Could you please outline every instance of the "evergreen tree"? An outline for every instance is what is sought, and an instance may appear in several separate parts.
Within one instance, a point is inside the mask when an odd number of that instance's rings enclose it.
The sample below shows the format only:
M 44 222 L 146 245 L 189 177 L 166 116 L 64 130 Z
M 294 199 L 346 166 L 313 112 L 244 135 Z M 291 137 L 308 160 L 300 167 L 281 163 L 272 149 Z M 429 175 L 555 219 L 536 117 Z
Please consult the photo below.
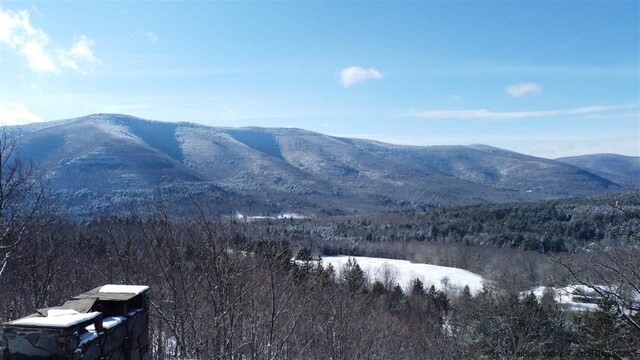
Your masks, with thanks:
M 376 280 L 373 285 L 372 288 L 372 292 L 375 296 L 379 296 L 383 295 L 386 291 L 384 284 L 381 281 L 377 280 Z
M 548 310 L 554 309 L 557 307 L 557 303 L 555 300 L 555 293 L 554 289 L 550 287 L 546 287 L 543 292 L 543 294 L 540 300 L 540 302 L 543 307 L 544 308 Z
M 617 312 L 616 305 L 612 300 L 604 299 L 599 305 L 598 310 L 589 315 L 584 327 L 587 332 L 584 338 L 582 349 L 583 355 L 593 358 L 638 358 L 640 355 L 639 344 L 640 346 L 640 338 L 628 324 L 628 323 L 619 317 Z
M 402 289 L 398 284 L 393 289 L 389 295 L 389 308 L 391 311 L 396 313 L 401 311 L 405 306 L 407 302 L 406 297 Z
M 349 258 L 347 262 L 343 267 L 340 274 L 340 280 L 346 287 L 350 292 L 362 292 L 366 291 L 366 281 L 365 274 L 357 263 L 353 258 Z
M 319 260 L 316 267 L 314 278 L 317 286 L 323 288 L 329 285 L 333 280 L 333 271 L 330 264 L 328 268 L 324 268 L 324 267 Z
M 296 258 L 296 260 L 307 262 L 313 260 L 311 250 L 305 247 L 302 247 L 298 252 Z
M 419 278 L 415 278 L 411 283 L 411 293 L 413 296 L 417 296 L 421 297 L 426 295 L 424 287 L 422 282 Z
M 460 296 L 459 301 L 462 304 L 470 304 L 472 300 L 472 295 L 470 289 L 468 285 L 465 285 Z

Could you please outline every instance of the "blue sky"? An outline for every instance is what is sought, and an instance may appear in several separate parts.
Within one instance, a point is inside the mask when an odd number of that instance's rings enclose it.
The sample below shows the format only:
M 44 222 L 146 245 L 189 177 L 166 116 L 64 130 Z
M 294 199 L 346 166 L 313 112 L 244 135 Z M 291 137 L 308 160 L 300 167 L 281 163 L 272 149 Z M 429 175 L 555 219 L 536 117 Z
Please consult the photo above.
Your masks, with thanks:
M 231 2 L 3 2 L 0 6 L 0 119 L 7 124 L 54 120 L 101 112 L 123 113 L 156 120 L 196 122 L 216 126 L 296 127 L 335 135 L 371 138 L 394 143 L 422 145 L 483 143 L 544 157 L 606 152 L 640 155 L 640 2 L 575 2 Z

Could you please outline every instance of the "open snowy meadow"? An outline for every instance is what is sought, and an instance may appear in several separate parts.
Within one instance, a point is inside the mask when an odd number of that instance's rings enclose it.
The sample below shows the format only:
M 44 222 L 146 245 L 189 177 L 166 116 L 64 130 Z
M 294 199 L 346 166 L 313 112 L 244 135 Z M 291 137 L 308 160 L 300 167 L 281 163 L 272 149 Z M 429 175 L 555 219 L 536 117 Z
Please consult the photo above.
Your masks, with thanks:
M 371 281 L 392 281 L 398 284 L 404 289 L 409 288 L 412 280 L 418 278 L 424 283 L 425 289 L 433 285 L 439 290 L 460 291 L 468 284 L 472 294 L 478 293 L 483 287 L 484 279 L 479 275 L 462 269 L 418 263 L 414 263 L 404 260 L 370 257 L 352 256 L 340 255 L 338 256 L 328 256 L 322 258 L 322 263 L 325 267 L 331 264 L 339 275 L 340 271 L 350 258 L 355 260 Z

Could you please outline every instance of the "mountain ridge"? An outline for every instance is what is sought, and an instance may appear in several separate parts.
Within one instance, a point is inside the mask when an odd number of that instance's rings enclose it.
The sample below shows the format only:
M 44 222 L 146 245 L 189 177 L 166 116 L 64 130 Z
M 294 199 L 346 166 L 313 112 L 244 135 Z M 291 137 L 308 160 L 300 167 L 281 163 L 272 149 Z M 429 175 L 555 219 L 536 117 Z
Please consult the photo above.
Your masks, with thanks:
M 99 211 L 119 213 L 123 211 L 125 203 L 139 203 L 144 196 L 159 191 L 181 207 L 194 199 L 211 204 L 220 212 L 265 213 L 292 212 L 319 214 L 335 214 L 376 211 L 400 208 L 421 208 L 472 203 L 538 200 L 571 196 L 595 195 L 623 189 L 620 184 L 575 166 L 554 160 L 534 157 L 482 144 L 443 146 L 404 146 L 370 140 L 332 136 L 300 129 L 252 127 L 213 127 L 195 123 L 154 121 L 123 114 L 94 114 L 42 124 L 12 127 L 9 131 L 16 136 L 19 152 L 23 158 L 33 159 L 42 167 L 57 196 L 73 215 L 89 216 Z
M 630 186 L 640 188 L 640 156 L 631 156 L 608 153 L 598 153 L 594 154 L 587 154 L 578 156 L 562 157 L 555 160 L 588 170 L 600 176 L 608 179 L 621 185 Z

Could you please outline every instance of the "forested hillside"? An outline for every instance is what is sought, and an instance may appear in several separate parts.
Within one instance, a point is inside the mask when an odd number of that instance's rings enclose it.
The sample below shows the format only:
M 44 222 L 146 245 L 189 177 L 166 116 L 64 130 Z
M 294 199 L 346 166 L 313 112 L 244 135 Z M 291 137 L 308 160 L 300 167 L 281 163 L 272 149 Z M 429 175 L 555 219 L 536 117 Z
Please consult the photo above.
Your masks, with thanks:
M 542 253 L 565 252 L 583 252 L 593 243 L 615 246 L 622 246 L 628 242 L 628 235 L 640 226 L 640 196 L 636 193 L 626 193 L 613 196 L 499 204 L 488 204 L 441 208 L 422 211 L 401 211 L 359 216 L 337 217 L 304 221 L 271 221 L 247 225 L 253 231 L 263 231 L 307 239 L 314 244 L 317 252 L 326 254 L 354 252 L 360 254 L 368 254 L 368 249 L 383 249 L 385 244 L 422 242 L 495 247 L 537 251 Z

